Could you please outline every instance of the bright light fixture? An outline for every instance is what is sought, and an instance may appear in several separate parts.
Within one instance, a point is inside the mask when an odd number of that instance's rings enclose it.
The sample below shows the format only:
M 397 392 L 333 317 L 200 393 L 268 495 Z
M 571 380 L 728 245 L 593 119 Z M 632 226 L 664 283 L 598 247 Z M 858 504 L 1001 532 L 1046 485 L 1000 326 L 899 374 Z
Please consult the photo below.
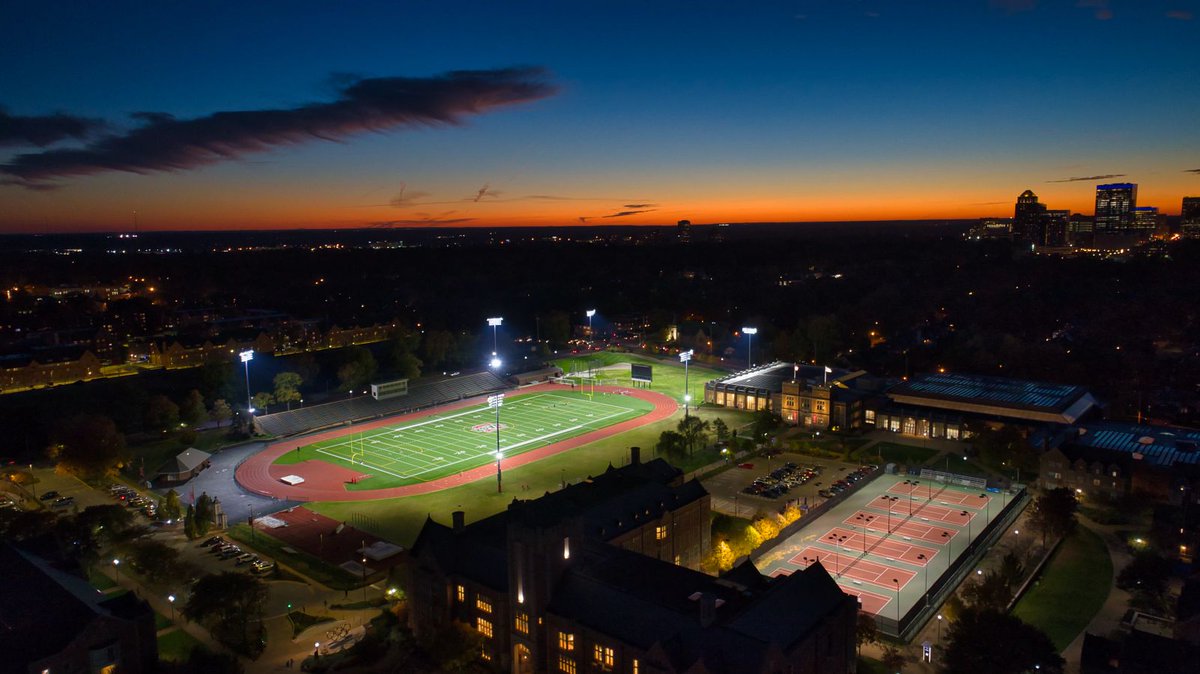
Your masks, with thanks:
M 756 327 L 743 327 L 742 330 L 745 334 L 749 335 L 753 335 L 757 334 L 758 330 Z
M 500 358 L 496 356 L 492 356 L 494 357 L 490 361 L 490 365 L 492 369 L 497 369 L 503 364 Z
M 251 350 L 246 350 L 239 353 L 240 358 L 241 362 L 246 363 L 252 360 L 254 356 L 254 352 L 251 348 Z
M 586 315 L 588 318 L 592 318 L 596 313 L 596 309 L 588 309 L 590 310 L 586 310 Z
M 502 325 L 503 317 L 495 317 L 493 318 L 486 318 L 488 326 L 495 327 Z

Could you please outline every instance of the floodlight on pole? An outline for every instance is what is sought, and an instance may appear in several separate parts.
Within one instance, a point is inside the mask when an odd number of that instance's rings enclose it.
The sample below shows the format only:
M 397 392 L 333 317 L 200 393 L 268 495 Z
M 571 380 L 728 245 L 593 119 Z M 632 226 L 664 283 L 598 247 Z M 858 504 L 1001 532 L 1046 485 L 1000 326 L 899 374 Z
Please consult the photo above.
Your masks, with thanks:
M 244 364 L 247 395 L 247 409 L 249 414 L 253 414 L 255 410 L 253 409 L 248 373 L 249 362 L 254 359 L 254 351 L 251 349 L 247 349 L 239 353 L 240 360 Z
M 497 474 L 497 485 L 498 493 L 502 493 L 502 484 L 501 461 L 502 457 L 500 433 L 500 411 L 504 397 L 504 393 L 500 393 L 487 397 L 488 406 L 495 409 L 496 418 L 495 422 L 496 440 L 496 453 L 495 451 Z
M 684 397 L 685 407 L 685 420 L 689 415 L 690 400 L 691 398 L 688 385 L 688 364 L 693 357 L 694 351 L 692 350 L 679 353 L 679 358 L 685 367 L 685 393 Z
M 596 313 L 596 309 L 589 309 L 585 312 L 588 319 L 588 336 L 589 340 L 593 339 L 593 334 L 592 319 Z
M 749 367 L 753 367 L 752 350 L 752 337 L 757 334 L 758 330 L 756 327 L 743 327 L 742 330 L 748 337 L 748 359 Z
M 486 318 L 488 326 L 493 327 L 493 346 L 492 357 L 489 364 L 493 369 L 497 369 L 501 366 L 502 362 L 498 355 L 498 340 L 497 335 L 498 327 L 502 324 L 503 318 L 501 317 Z

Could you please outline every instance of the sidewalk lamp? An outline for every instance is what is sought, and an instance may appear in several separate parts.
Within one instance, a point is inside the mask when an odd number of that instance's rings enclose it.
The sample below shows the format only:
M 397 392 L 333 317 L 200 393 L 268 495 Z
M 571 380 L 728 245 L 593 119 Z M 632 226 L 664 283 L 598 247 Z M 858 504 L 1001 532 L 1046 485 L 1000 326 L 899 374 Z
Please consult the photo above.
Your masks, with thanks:
M 501 366 L 502 362 L 498 355 L 498 339 L 497 335 L 498 327 L 502 324 L 503 318 L 501 317 L 486 318 L 488 326 L 493 327 L 493 346 L 492 357 L 489 364 L 492 369 L 497 369 Z
M 240 359 L 244 366 L 245 370 L 245 376 L 247 396 L 247 405 L 248 413 L 253 414 L 255 410 L 252 404 L 248 372 L 249 363 L 254 357 L 254 351 L 251 349 L 240 352 Z
M 171 618 L 172 622 L 175 622 L 175 612 L 174 605 L 176 598 L 174 594 L 169 594 L 167 598 L 171 608 L 171 613 L 172 617 Z
M 120 577 L 120 560 L 116 558 L 112 559 L 112 563 L 116 571 L 119 581 Z
M 757 334 L 758 330 L 756 327 L 743 327 L 742 330 L 747 336 L 748 340 L 748 367 L 753 367 L 752 350 L 752 337 Z
M 938 643 L 940 646 L 941 622 L 944 617 L 940 613 L 936 615 L 937 623 L 937 637 Z
M 685 411 L 685 420 L 689 415 L 689 409 L 691 397 L 688 385 L 688 364 L 693 356 L 693 350 L 688 350 L 679 354 L 679 358 L 685 367 L 685 389 L 684 393 Z

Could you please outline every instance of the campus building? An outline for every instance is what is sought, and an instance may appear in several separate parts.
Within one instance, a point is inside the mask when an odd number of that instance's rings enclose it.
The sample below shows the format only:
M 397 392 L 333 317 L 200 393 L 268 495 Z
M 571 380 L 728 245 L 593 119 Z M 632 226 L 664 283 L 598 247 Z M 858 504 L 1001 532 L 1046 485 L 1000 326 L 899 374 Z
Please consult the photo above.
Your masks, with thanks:
M 629 464 L 532 500 L 514 500 L 506 511 L 466 526 L 462 512 L 454 512 L 452 527 L 427 520 L 411 550 L 407 574 L 411 626 L 418 638 L 430 638 L 455 621 L 471 626 L 483 636 L 481 658 L 515 674 L 605 672 L 632 674 L 690 672 L 767 674 L 777 672 L 853 672 L 856 600 L 840 591 L 831 577 L 820 567 L 779 579 L 764 577 L 748 561 L 720 579 L 697 571 L 700 559 L 709 549 L 709 496 L 696 479 L 684 483 L 681 472 L 660 459 L 642 463 L 635 448 Z
M 35 674 L 50 672 L 147 673 L 157 671 L 158 653 L 154 612 L 147 603 L 130 593 L 110 597 L 91 587 L 84 579 L 58 571 L 44 560 L 0 542 L 0 568 L 4 569 L 4 591 L 0 593 L 0 651 L 3 655 L 2 671 Z
M 1083 387 L 986 376 L 951 373 L 929 373 L 915 376 L 888 389 L 885 398 L 868 398 L 864 412 L 866 426 L 908 435 L 958 440 L 968 436 L 967 424 L 977 421 L 994 425 L 1013 424 L 1030 429 L 1050 424 L 1070 425 L 1083 418 L 1098 407 L 1095 398 Z
M 1134 494 L 1154 502 L 1180 504 L 1184 502 L 1195 503 L 1200 491 L 1200 431 L 1180 428 L 1142 425 L 1130 423 L 1097 421 L 1062 429 L 1052 438 L 1048 433 L 1033 441 L 1049 446 L 1039 459 L 1040 467 L 1039 481 L 1044 488 L 1067 487 L 1086 497 L 1113 500 Z

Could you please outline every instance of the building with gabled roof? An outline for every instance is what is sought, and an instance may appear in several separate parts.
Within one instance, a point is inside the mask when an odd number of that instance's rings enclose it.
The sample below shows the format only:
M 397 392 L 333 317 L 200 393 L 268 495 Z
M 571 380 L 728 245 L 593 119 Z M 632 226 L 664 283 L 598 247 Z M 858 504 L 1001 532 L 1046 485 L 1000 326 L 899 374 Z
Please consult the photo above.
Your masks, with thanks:
M 428 519 L 411 550 L 407 578 L 411 625 L 418 637 L 430 635 L 453 620 L 472 626 L 483 636 L 482 658 L 516 674 L 606 672 L 633 674 L 689 672 L 766 674 L 776 672 L 853 672 L 857 600 L 843 593 L 821 566 L 775 580 L 761 575 L 748 560 L 721 578 L 698 572 L 700 558 L 709 548 L 710 497 L 697 480 L 685 481 L 681 472 L 660 459 L 642 463 L 635 447 L 629 464 L 532 500 L 514 500 L 505 511 L 468 525 L 462 512 L 454 513 L 452 527 Z
M 211 454 L 195 448 L 188 448 L 160 467 L 153 481 L 164 486 L 186 482 L 194 477 L 210 465 Z

